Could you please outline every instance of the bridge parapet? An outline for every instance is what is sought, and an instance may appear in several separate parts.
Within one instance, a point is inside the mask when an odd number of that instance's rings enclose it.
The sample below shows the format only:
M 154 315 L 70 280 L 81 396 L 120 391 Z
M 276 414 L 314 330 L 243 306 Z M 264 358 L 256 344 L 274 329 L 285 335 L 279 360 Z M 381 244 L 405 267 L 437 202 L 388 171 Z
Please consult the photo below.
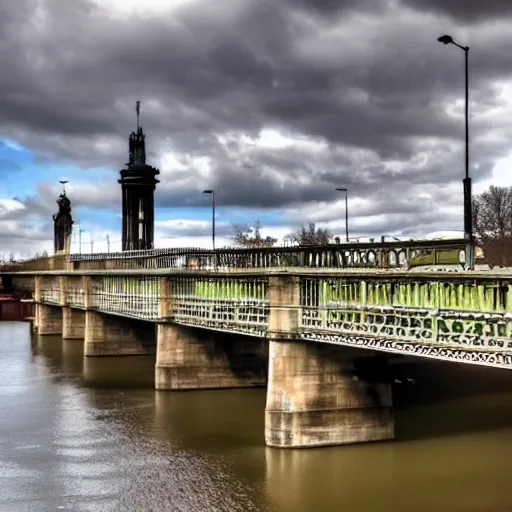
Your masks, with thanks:
M 112 313 L 137 318 L 143 320 L 154 321 L 159 319 L 160 280 L 156 277 L 133 277 L 129 278 L 117 276 L 99 276 L 91 280 L 92 285 L 90 302 L 88 307 L 103 312 Z
M 84 278 L 81 276 L 76 277 L 74 276 L 66 277 L 64 293 L 65 293 L 66 299 L 67 304 L 71 307 L 81 308 L 85 308 L 85 287 Z
M 422 275 L 405 280 L 399 279 L 374 278 L 370 280 L 349 278 L 305 278 L 300 285 L 301 308 L 299 323 L 299 335 L 302 339 L 362 347 L 393 352 L 405 352 L 415 355 L 483 364 L 512 366 L 512 277 L 499 279 L 487 277 L 475 279 L 464 277 L 452 278 Z
M 225 248 L 214 251 L 200 248 L 185 248 L 155 249 L 144 251 L 127 251 L 115 253 L 81 254 L 70 254 L 68 267 L 77 270 L 95 270 L 181 268 L 202 269 L 261 268 L 305 267 L 314 268 L 408 268 L 418 265 L 457 264 L 464 259 L 466 244 L 465 240 L 453 240 L 402 241 L 314 245 L 273 247 L 269 248 Z
M 255 277 L 242 279 L 234 277 L 214 277 L 184 277 L 173 280 L 172 284 L 173 294 L 168 315 L 173 322 L 191 326 L 204 327 L 247 334 L 254 336 L 265 337 L 267 333 L 269 306 L 268 279 L 264 277 Z
M 61 305 L 61 293 L 62 285 L 60 276 L 52 277 L 48 276 L 40 277 L 40 290 L 41 302 L 49 304 L 57 305 Z

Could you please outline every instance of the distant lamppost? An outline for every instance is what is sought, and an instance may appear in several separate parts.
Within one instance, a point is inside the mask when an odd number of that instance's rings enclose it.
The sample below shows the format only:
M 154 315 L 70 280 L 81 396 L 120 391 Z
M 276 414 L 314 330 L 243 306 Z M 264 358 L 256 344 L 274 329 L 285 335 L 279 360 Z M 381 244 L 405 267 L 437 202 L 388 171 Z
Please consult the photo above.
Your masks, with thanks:
M 78 224 L 79 228 L 79 254 L 83 253 L 82 252 L 82 233 L 86 231 L 87 230 L 83 229 L 80 228 L 80 224 Z
M 350 241 L 349 240 L 348 216 L 348 189 L 346 188 L 336 188 L 337 191 L 340 191 L 345 192 L 345 218 L 346 238 L 346 242 Z
M 207 194 L 212 196 L 212 245 L 214 253 L 214 260 L 216 263 L 215 252 L 215 191 L 211 189 L 207 189 L 209 190 L 203 190 L 202 194 Z
M 474 256 L 472 216 L 472 188 L 471 179 L 469 176 L 469 124 L 468 119 L 469 97 L 468 57 L 470 47 L 458 45 L 450 35 L 444 35 L 438 38 L 438 41 L 446 45 L 452 44 L 464 50 L 465 54 L 465 177 L 463 181 L 464 203 L 464 237 L 467 242 L 466 252 L 465 256 L 467 269 L 473 269 L 474 265 Z

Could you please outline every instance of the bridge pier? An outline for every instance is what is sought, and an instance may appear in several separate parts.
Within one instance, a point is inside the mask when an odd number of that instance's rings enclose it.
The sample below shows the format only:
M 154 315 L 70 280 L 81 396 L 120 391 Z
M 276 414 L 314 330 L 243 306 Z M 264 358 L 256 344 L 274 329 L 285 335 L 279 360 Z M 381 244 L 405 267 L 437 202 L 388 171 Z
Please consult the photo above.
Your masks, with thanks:
M 155 354 L 155 350 L 156 346 L 155 342 L 154 325 L 148 322 L 139 321 L 128 318 L 105 314 L 89 310 L 85 314 L 85 331 L 84 356 L 109 356 L 132 355 L 146 355 Z
M 85 317 L 86 315 L 84 310 L 76 309 L 66 306 L 62 308 L 62 337 L 65 339 L 85 339 Z
M 265 438 L 267 446 L 282 447 L 310 447 L 387 440 L 394 438 L 394 422 L 392 404 L 391 386 L 386 377 L 385 361 L 374 358 L 356 358 L 350 349 L 323 344 L 311 344 L 306 341 L 270 341 L 269 362 L 269 378 L 265 416 Z
M 284 447 L 310 447 L 394 439 L 394 422 L 392 404 L 391 386 L 386 374 L 386 359 L 364 356 L 369 354 L 359 350 L 298 340 L 304 291 L 299 278 L 292 276 L 270 276 L 269 281 L 270 312 L 269 317 L 270 345 L 269 350 L 269 376 L 265 417 L 265 438 L 267 446 Z
M 155 389 L 160 390 L 187 390 L 231 388 L 265 386 L 267 378 L 267 340 L 252 337 L 188 327 L 162 322 L 157 329 L 157 359 L 155 369 Z
M 36 329 L 38 334 L 43 335 L 55 335 L 62 334 L 62 308 L 58 306 L 42 304 L 36 304 Z

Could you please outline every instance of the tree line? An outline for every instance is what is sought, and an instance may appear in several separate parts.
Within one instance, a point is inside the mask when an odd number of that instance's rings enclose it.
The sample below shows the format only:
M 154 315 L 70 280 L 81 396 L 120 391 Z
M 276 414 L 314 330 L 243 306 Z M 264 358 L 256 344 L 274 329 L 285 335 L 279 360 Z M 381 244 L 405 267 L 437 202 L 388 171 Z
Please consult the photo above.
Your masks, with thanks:
M 492 266 L 512 266 L 512 187 L 503 187 L 491 186 L 487 191 L 473 197 L 473 229 L 476 243 L 482 248 L 487 263 Z M 261 232 L 261 224 L 258 220 L 251 226 L 234 225 L 234 245 L 241 247 L 253 248 L 264 247 L 272 247 L 277 243 L 277 239 L 270 236 L 262 237 Z M 314 222 L 307 225 L 302 225 L 284 237 L 284 241 L 301 245 L 319 245 L 331 243 L 334 235 L 327 229 L 316 227 Z
M 501 187 L 491 186 L 488 190 L 479 195 L 473 197 L 473 230 L 477 244 L 482 248 L 486 262 L 491 266 L 512 266 L 512 187 Z
M 233 225 L 234 233 L 233 241 L 236 246 L 248 248 L 259 248 L 272 247 L 277 243 L 277 239 L 269 236 L 263 237 L 261 234 L 261 224 L 259 220 L 256 220 L 253 226 Z M 306 227 L 304 224 L 284 237 L 284 243 L 292 243 L 300 245 L 321 245 L 330 243 L 333 237 L 332 233 L 327 229 L 317 228 L 315 223 L 309 223 Z

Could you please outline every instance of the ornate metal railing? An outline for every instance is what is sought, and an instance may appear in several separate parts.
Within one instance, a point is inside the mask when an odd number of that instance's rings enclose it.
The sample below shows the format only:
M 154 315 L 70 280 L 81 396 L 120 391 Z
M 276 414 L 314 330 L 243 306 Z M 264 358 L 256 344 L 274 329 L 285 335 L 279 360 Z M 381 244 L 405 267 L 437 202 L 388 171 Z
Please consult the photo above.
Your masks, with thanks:
M 408 268 L 418 265 L 452 264 L 457 265 L 464 260 L 465 240 L 449 240 L 365 243 L 333 244 L 317 246 L 287 246 L 267 248 L 236 248 L 220 249 L 215 251 L 198 248 L 157 249 L 145 251 L 129 251 L 114 253 L 90 254 L 71 254 L 70 259 L 75 269 L 99 269 L 142 268 L 146 269 L 167 268 L 211 269 L 248 268 L 304 267 L 323 268 L 357 268 L 361 267 L 380 268 Z
M 159 279 L 155 277 L 141 277 L 143 278 L 118 276 L 106 277 L 96 277 L 92 282 L 91 299 L 91 307 L 102 312 L 118 314 L 140 319 L 153 321 L 159 319 Z
M 41 300 L 45 302 L 45 303 L 59 305 L 60 303 L 60 288 L 59 284 L 58 279 L 50 277 L 48 278 L 41 278 Z
M 384 279 L 362 280 L 337 278 L 323 279 L 305 278 L 301 283 L 300 337 L 305 339 L 427 356 L 445 359 L 470 360 L 484 364 L 491 364 L 496 361 L 512 365 L 512 280 L 480 279 L 467 279 L 452 281 L 419 278 L 411 280 L 389 280 Z
M 85 307 L 85 290 L 83 281 L 82 277 L 67 277 L 66 294 L 66 300 L 68 305 L 74 307 Z
M 231 278 L 177 278 L 173 283 L 174 292 L 168 313 L 174 322 L 181 324 L 249 334 L 255 336 L 266 336 L 267 331 L 269 310 L 268 281 L 264 278 L 237 279 Z

